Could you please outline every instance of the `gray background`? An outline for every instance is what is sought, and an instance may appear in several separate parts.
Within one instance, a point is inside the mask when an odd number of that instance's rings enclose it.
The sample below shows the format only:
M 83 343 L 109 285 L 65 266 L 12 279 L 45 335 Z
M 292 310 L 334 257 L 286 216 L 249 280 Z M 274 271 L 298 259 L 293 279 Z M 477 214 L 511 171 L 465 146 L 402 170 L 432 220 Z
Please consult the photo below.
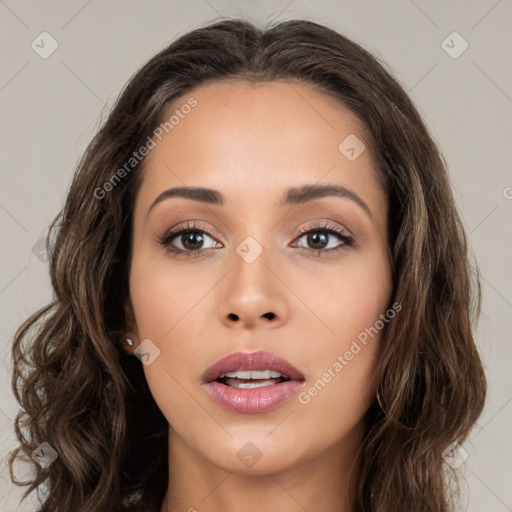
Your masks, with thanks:
M 467 478 L 463 501 L 469 511 L 512 512 L 512 442 L 510 436 L 512 421 L 512 347 L 510 340 L 512 309 L 512 174 L 509 166 L 512 154 L 512 74 L 510 54 L 512 49 L 512 4 L 511 0 L 453 1 L 394 0 L 389 2 L 316 0 L 233 1 L 225 0 L 162 1 L 122 0 L 57 1 L 0 0 L 0 87 L 2 174 L 0 193 L 0 225 L 3 240 L 0 258 L 0 297 L 1 345 L 4 355 L 0 369 L 1 398 L 0 405 L 0 511 L 34 511 L 30 501 L 18 508 L 20 489 L 10 485 L 4 457 L 14 444 L 12 422 L 18 408 L 10 390 L 10 345 L 16 327 L 37 308 L 47 303 L 52 295 L 46 262 L 32 250 L 62 205 L 77 161 L 127 79 L 148 59 L 180 35 L 219 16 L 242 16 L 263 25 L 272 19 L 304 18 L 328 24 L 382 58 L 412 97 L 447 159 L 454 189 L 474 254 L 482 271 L 483 307 L 476 338 L 487 369 L 490 388 L 486 408 L 465 448 L 469 456 L 457 470 Z M 45 30 L 59 43 L 56 51 L 44 60 L 30 45 Z M 452 37 L 443 42 L 455 30 L 470 46 L 461 54 L 463 40 Z

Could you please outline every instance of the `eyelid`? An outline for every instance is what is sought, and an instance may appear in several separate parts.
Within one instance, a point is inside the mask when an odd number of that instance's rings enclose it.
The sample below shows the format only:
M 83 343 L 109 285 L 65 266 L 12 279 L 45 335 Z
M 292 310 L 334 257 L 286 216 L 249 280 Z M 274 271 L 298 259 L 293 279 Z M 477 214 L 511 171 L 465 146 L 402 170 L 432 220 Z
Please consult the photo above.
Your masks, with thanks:
M 206 227 L 199 221 L 193 219 L 191 220 L 185 221 L 165 230 L 163 234 L 157 238 L 161 241 L 164 238 L 168 237 L 171 233 L 188 230 L 193 231 L 202 231 L 209 236 L 219 239 L 224 237 L 220 233 L 210 226 Z
M 319 230 L 323 229 L 328 230 L 332 230 L 341 233 L 348 238 L 353 238 L 352 233 L 348 229 L 343 226 L 333 222 L 334 221 L 326 220 L 316 219 L 310 222 L 313 224 L 301 227 L 297 232 L 296 236 L 300 236 L 310 231 L 315 229 Z

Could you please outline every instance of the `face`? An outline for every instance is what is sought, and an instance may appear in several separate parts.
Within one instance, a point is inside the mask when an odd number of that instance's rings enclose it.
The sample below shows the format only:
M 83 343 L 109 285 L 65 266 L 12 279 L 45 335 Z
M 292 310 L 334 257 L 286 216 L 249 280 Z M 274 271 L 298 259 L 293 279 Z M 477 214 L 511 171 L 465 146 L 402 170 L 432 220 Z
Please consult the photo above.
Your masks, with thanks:
M 144 349 L 144 372 L 152 394 L 169 423 L 173 443 L 194 456 L 225 471 L 277 472 L 323 457 L 337 456 L 362 433 L 362 418 L 375 396 L 374 376 L 392 285 L 387 243 L 387 201 L 377 179 L 359 120 L 341 105 L 304 84 L 280 82 L 252 85 L 242 81 L 201 86 L 173 102 L 167 120 L 177 108 L 181 117 L 148 154 L 134 215 L 130 294 L 135 322 L 130 333 Z M 202 187 L 217 192 L 197 199 L 163 192 L 176 187 Z M 338 186 L 338 193 L 313 193 L 304 187 Z M 238 371 L 279 371 L 279 377 L 274 373 L 229 373 Z M 193 109 L 182 108 L 192 96 L 197 102 Z M 258 360 L 255 352 L 269 353 Z

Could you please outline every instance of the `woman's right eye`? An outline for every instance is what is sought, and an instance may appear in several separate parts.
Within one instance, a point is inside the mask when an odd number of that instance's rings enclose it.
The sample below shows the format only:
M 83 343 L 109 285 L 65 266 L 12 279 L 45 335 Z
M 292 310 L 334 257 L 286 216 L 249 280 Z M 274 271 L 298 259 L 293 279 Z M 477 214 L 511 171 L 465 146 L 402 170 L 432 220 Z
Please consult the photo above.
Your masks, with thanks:
M 190 226 L 183 226 L 167 233 L 161 238 L 160 243 L 163 246 L 170 252 L 189 255 L 195 255 L 203 249 L 214 248 L 216 243 L 208 233 L 198 227 Z M 210 247 L 204 247 L 205 236 L 213 241 L 213 245 Z M 170 242 L 179 243 L 182 247 L 177 247 Z

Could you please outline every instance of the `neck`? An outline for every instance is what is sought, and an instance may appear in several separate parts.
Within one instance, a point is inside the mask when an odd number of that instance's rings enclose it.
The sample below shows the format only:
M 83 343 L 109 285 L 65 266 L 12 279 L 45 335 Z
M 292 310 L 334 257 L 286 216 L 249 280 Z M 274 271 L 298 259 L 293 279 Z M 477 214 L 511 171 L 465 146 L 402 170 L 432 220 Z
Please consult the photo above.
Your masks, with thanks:
M 295 512 L 305 510 L 315 510 L 315 512 L 352 512 L 353 508 L 349 498 L 349 491 L 353 489 L 355 479 L 351 474 L 362 439 L 362 427 L 359 426 L 333 446 L 329 446 L 326 451 L 300 463 L 295 463 L 290 467 L 283 467 L 276 471 L 262 469 L 257 473 L 237 472 L 224 470 L 213 464 L 186 445 L 181 438 L 171 427 L 169 433 L 169 482 L 168 489 L 161 508 L 161 512 L 237 512 L 241 510 L 245 512 L 260 512 L 265 509 L 275 512 Z

